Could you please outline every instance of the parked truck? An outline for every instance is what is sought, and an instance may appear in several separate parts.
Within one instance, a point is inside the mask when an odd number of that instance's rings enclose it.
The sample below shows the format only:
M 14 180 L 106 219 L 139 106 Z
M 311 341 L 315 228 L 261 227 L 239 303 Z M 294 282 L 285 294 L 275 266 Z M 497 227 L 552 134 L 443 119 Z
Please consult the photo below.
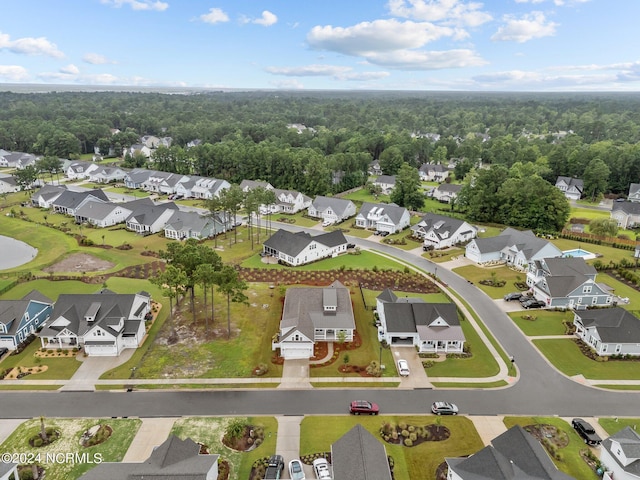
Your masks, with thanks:
M 600 444 L 602 440 L 599 436 L 595 431 L 591 424 L 584 420 L 580 418 L 574 418 L 572 421 L 572 426 L 583 439 L 585 443 L 592 446 L 596 446 Z
M 280 455 L 272 455 L 268 461 L 267 468 L 265 473 L 264 480 L 278 480 L 281 478 L 282 472 L 284 468 L 284 458 Z

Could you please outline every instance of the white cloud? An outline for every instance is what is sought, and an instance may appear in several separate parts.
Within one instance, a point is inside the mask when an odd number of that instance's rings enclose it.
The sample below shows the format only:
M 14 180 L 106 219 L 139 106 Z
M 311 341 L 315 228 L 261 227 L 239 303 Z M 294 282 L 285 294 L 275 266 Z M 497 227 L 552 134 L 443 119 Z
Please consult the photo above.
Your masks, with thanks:
M 220 8 L 211 8 L 207 14 L 200 15 L 199 19 L 204 22 L 212 24 L 228 22 L 229 18 L 227 14 Z
M 125 5 L 129 5 L 133 10 L 140 11 L 163 11 L 170 7 L 168 3 L 157 0 L 101 0 L 101 3 L 113 6 L 119 8 Z
M 591 0 L 515 0 L 516 3 L 526 3 L 537 4 L 542 3 L 546 1 L 552 1 L 555 6 L 571 6 L 589 2 Z
M 409 21 L 401 22 L 394 19 L 388 20 L 378 20 L 371 22 L 363 22 L 351 27 L 316 26 L 307 34 L 307 41 L 312 48 L 320 50 L 328 50 L 355 56 L 366 56 L 373 53 L 384 51 L 394 51 L 411 48 L 417 48 L 443 37 L 451 36 L 456 33 L 453 28 L 436 26 L 430 23 L 424 22 L 418 23 Z
M 83 62 L 95 65 L 110 64 L 117 63 L 110 60 L 103 55 L 96 53 L 87 53 L 82 58 Z
M 355 81 L 363 81 L 376 80 L 388 77 L 390 74 L 389 72 L 381 71 L 375 72 L 372 71 L 368 72 L 353 72 L 335 75 L 336 79 L 340 80 Z
M 68 65 L 60 68 L 59 72 L 65 74 L 73 75 L 77 75 L 80 71 L 77 66 L 73 65 L 74 64 L 70 64 Z
M 476 27 L 493 19 L 489 13 L 482 11 L 483 4 L 476 2 L 468 2 L 457 0 L 389 0 L 387 6 L 391 15 L 406 18 L 410 18 L 423 21 L 438 22 L 463 26 Z
M 13 53 L 31 55 L 45 55 L 57 58 L 61 58 L 65 55 L 58 49 L 56 45 L 51 42 L 44 37 L 40 37 L 36 38 L 32 37 L 27 37 L 19 38 L 15 40 L 11 40 L 9 35 L 0 32 L 0 50 L 5 49 Z
M 249 20 L 249 24 L 250 23 L 261 25 L 266 27 L 274 25 L 278 20 L 277 16 L 271 12 L 264 10 L 260 18 Z
M 464 49 L 453 49 L 455 50 L 437 51 L 416 51 L 406 50 L 394 52 L 385 52 L 369 55 L 366 59 L 371 63 L 390 68 L 406 70 L 430 70 L 471 67 L 481 66 L 487 64 L 485 60 L 472 50 Z
M 289 79 L 287 80 L 278 81 L 274 82 L 270 82 L 275 88 L 289 90 L 297 90 L 305 88 L 303 84 L 297 80 L 293 79 Z
M 314 64 L 298 67 L 267 67 L 265 70 L 270 73 L 277 75 L 305 77 L 316 76 L 327 76 L 339 80 L 357 81 L 378 79 L 387 77 L 390 73 L 381 71 L 375 72 L 354 72 L 351 67 L 330 65 Z
M 502 19 L 506 22 L 504 26 L 499 27 L 498 31 L 490 38 L 495 41 L 514 41 L 519 43 L 523 43 L 536 38 L 540 38 L 555 35 L 557 24 L 546 20 L 544 13 L 538 11 L 534 11 L 519 18 L 513 15 L 505 15 Z
M 29 79 L 29 75 L 27 71 L 24 67 L 16 65 L 0 65 L 0 78 L 12 82 L 18 82 L 25 81 Z

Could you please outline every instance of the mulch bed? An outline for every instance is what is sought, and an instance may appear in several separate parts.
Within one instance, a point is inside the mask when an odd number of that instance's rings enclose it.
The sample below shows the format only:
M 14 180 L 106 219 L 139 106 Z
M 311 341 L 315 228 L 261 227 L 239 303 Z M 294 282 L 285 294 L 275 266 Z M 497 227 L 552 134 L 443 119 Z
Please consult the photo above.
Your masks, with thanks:
M 412 441 L 412 446 L 416 446 L 429 441 L 442 441 L 446 440 L 450 437 L 451 432 L 446 426 L 434 424 L 430 424 L 422 426 L 410 425 L 404 425 L 400 426 L 400 424 L 393 425 L 389 424 L 384 424 L 381 430 L 382 438 L 388 443 L 398 445 L 405 445 L 404 442 L 405 438 L 410 438 L 402 435 L 403 428 L 411 433 L 408 429 L 413 429 L 413 433 L 416 433 L 416 439 Z M 394 430 L 397 434 L 397 438 L 393 438 L 391 435 Z
M 544 441 L 549 442 L 558 448 L 563 448 L 567 446 L 569 442 L 569 436 L 563 431 L 552 425 L 546 424 L 535 424 L 523 427 L 527 432 L 534 436 L 537 440 L 541 442 L 543 446 L 546 445 Z

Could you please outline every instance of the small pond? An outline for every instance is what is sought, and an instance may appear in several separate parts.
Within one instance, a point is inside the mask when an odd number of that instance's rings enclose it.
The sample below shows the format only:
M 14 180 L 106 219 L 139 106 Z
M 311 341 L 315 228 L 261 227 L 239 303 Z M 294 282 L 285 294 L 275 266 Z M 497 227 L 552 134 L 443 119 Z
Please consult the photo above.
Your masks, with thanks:
M 13 268 L 29 262 L 37 255 L 38 250 L 23 242 L 12 238 L 0 235 L 0 270 Z

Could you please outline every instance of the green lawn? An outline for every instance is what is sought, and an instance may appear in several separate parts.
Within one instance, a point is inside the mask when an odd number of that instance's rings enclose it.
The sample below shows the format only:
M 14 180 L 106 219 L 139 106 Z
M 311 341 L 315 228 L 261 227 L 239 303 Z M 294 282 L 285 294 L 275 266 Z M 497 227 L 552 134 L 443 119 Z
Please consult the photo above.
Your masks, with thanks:
M 35 354 L 41 347 L 40 339 L 36 338 L 27 348 L 17 355 L 11 355 L 5 358 L 0 365 L 2 369 L 18 367 L 46 367 L 46 370 L 39 373 L 34 373 L 26 377 L 27 380 L 49 380 L 70 379 L 81 364 L 75 357 L 67 358 L 44 358 L 36 357 Z
M 275 453 L 278 426 L 275 417 L 259 417 L 239 418 L 251 425 L 264 427 L 264 442 L 249 452 L 242 452 L 234 451 L 225 446 L 221 441 L 227 427 L 234 417 L 214 417 L 190 418 L 186 417 L 176 420 L 171 432 L 182 439 L 189 438 L 208 446 L 212 454 L 220 454 L 221 459 L 230 462 L 230 479 L 248 479 L 254 460 L 269 456 Z
M 510 428 L 515 425 L 527 426 L 539 424 L 555 426 L 558 430 L 564 432 L 569 438 L 569 442 L 567 446 L 558 450 L 562 456 L 562 461 L 551 457 L 558 469 L 574 478 L 582 480 L 594 479 L 599 478 L 582 459 L 580 455 L 580 451 L 586 448 L 582 439 L 568 423 L 561 419 L 556 417 L 504 417 L 505 427 Z
M 358 208 L 363 202 L 376 203 L 390 203 L 389 195 L 384 195 L 382 194 L 375 196 L 369 192 L 365 187 L 350 193 L 341 197 L 342 198 L 350 200 L 357 204 Z
M 467 265 L 469 266 L 459 267 L 452 270 L 464 278 L 474 283 L 474 285 L 486 293 L 490 298 L 497 299 L 502 298 L 507 293 L 519 290 L 514 286 L 514 282 L 524 282 L 526 279 L 526 273 L 514 271 L 505 266 L 498 267 L 484 268 L 474 265 Z M 505 285 L 501 287 L 495 287 L 481 284 L 480 280 L 491 280 L 495 278 L 496 282 L 502 280 L 506 281 Z
M 622 298 L 629 298 L 630 302 L 627 304 L 620 304 L 618 305 L 628 310 L 640 310 L 640 292 L 605 273 L 600 273 L 597 278 L 597 282 L 605 284 L 612 288 L 614 294 Z
M 292 269 L 308 271 L 320 271 L 346 269 L 362 270 L 366 269 L 370 270 L 374 267 L 382 269 L 404 270 L 405 267 L 393 260 L 369 251 L 361 251 L 360 254 L 349 254 L 341 255 L 337 257 L 324 259 L 310 264 L 294 267 L 276 264 L 263 264 L 260 256 L 256 253 L 241 263 L 241 266 L 249 268 L 278 269 Z
M 565 328 L 562 321 L 573 322 L 573 313 L 568 311 L 567 312 L 540 310 L 528 310 L 530 311 L 513 312 L 508 314 L 509 316 L 523 332 L 526 336 L 561 335 L 565 334 Z M 532 319 L 522 318 L 527 316 Z
M 386 453 L 394 459 L 394 480 L 434 480 L 437 467 L 447 457 L 460 457 L 470 455 L 480 450 L 484 446 L 472 422 L 467 417 L 435 417 L 430 415 L 420 416 L 383 416 L 352 417 L 348 416 L 333 417 L 329 416 L 306 416 L 301 423 L 301 431 L 300 454 L 305 455 L 330 451 L 332 444 L 356 425 L 360 424 L 382 443 L 379 432 L 382 425 L 386 422 L 397 424 L 403 422 L 410 425 L 423 426 L 439 422 L 451 432 L 450 438 L 441 442 L 428 441 L 414 447 L 407 447 L 384 442 Z M 379 406 L 384 412 L 385 405 Z
M 535 340 L 532 342 L 550 362 L 565 375 L 571 376 L 582 374 L 586 379 L 601 380 L 613 379 L 616 380 L 640 380 L 640 369 L 638 369 L 638 363 L 634 361 L 625 361 L 611 360 L 604 362 L 600 362 L 589 359 L 582 354 L 576 344 L 570 337 L 566 339 L 557 339 Z
M 637 429 L 640 425 L 640 418 L 621 418 L 616 417 L 612 418 L 600 418 L 599 423 L 605 430 L 610 436 L 618 432 L 628 426 L 632 427 L 633 429 Z
M 464 256 L 465 250 L 462 248 L 456 247 L 452 247 L 445 250 L 430 251 L 423 253 L 422 257 L 427 259 L 436 263 L 441 263 L 449 261 L 453 258 L 452 257 Z
M 399 297 L 407 296 L 421 298 L 428 303 L 450 303 L 451 301 L 447 295 L 443 293 L 426 294 L 414 293 L 406 293 L 399 291 L 393 291 Z M 376 291 L 368 289 L 362 289 L 365 297 L 366 304 L 371 307 L 376 307 L 376 298 L 380 295 L 381 291 Z
M 45 468 L 47 480 L 72 480 L 78 478 L 93 467 L 98 461 L 92 463 L 88 462 L 46 461 L 47 455 L 54 458 L 56 454 L 86 454 L 88 459 L 100 459 L 106 462 L 120 462 L 124 457 L 142 422 L 138 419 L 89 419 L 85 418 L 71 419 L 58 418 L 54 419 L 45 418 L 45 427 L 52 427 L 61 433 L 61 437 L 50 445 L 36 448 L 30 446 L 28 440 L 40 432 L 40 419 L 29 420 L 20 425 L 7 439 L 0 447 L 0 451 L 12 453 L 40 454 L 40 465 Z M 110 425 L 113 431 L 111 436 L 103 443 L 90 447 L 82 447 L 79 442 L 83 433 L 93 426 L 100 424 Z
M 143 190 L 137 189 L 131 189 L 124 187 L 114 187 L 112 186 L 107 189 L 109 192 L 127 195 L 139 198 L 149 197 L 150 193 Z
M 633 262 L 633 251 L 588 243 L 565 239 L 555 239 L 550 241 L 556 246 L 563 251 L 574 249 L 579 247 L 593 253 L 603 255 L 598 260 L 605 265 L 611 262 L 618 263 L 625 257 L 629 262 Z M 587 263 L 592 264 L 596 261 L 594 260 L 588 260 Z

